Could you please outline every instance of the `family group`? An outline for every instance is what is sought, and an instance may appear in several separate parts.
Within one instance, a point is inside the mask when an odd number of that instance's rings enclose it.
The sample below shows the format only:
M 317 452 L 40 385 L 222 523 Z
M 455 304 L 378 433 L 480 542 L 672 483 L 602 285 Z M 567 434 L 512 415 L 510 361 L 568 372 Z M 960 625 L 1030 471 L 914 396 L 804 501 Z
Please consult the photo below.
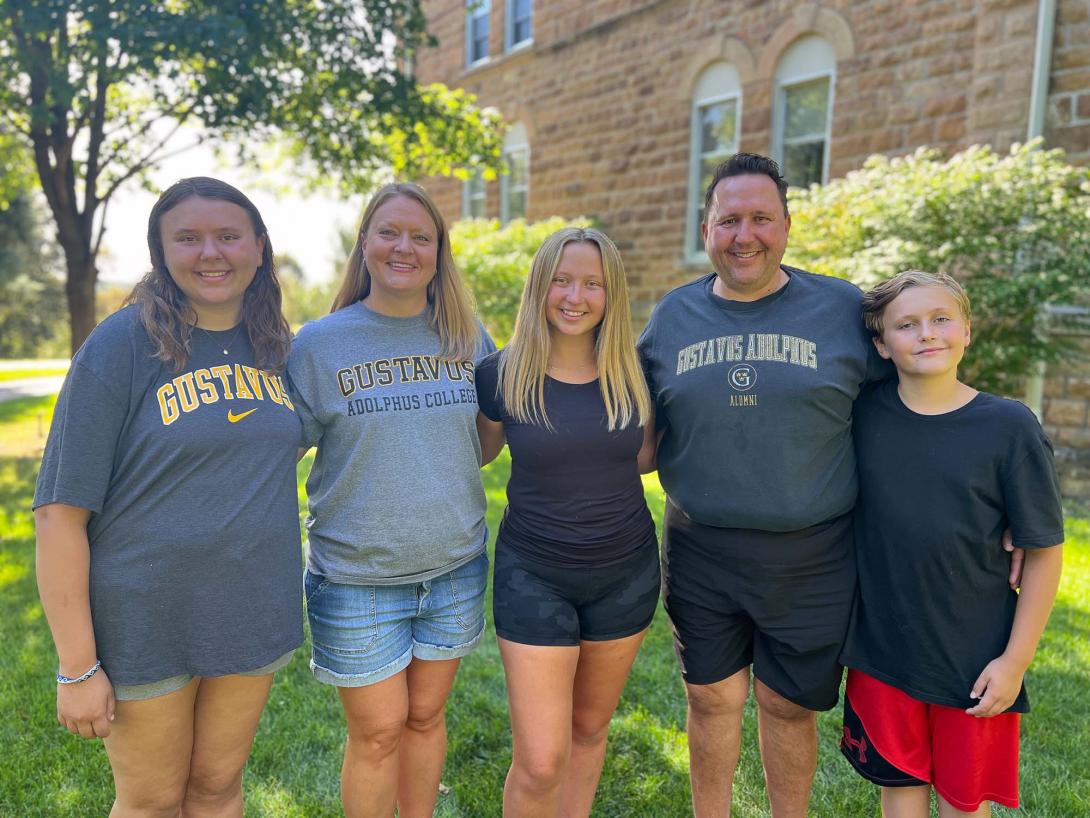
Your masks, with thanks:
M 927 818 L 933 789 L 942 816 L 989 814 L 989 802 L 1018 806 L 1018 717 L 1029 708 L 1023 681 L 1052 606 L 1061 570 L 1063 520 L 1051 444 L 1023 405 L 978 391 L 958 380 L 957 367 L 970 342 L 970 303 L 961 285 L 945 274 L 906 270 L 864 294 L 850 283 L 783 265 L 791 223 L 784 179 L 770 158 L 737 153 L 718 167 L 706 191 L 702 236 L 713 271 L 667 293 L 636 340 L 620 253 L 597 228 L 565 228 L 545 239 L 529 270 L 510 343 L 497 351 L 454 264 L 447 225 L 426 191 L 412 183 L 387 184 L 369 200 L 332 311 L 293 335 L 284 317 L 270 238 L 258 210 L 241 191 L 210 177 L 183 179 L 161 194 L 147 222 L 151 270 L 76 353 L 57 405 L 34 496 L 39 591 L 59 657 L 56 713 L 69 732 L 103 739 L 116 786 L 112 816 L 242 816 L 242 775 L 274 677 L 303 642 L 304 602 L 314 679 L 337 690 L 347 726 L 340 799 L 349 818 L 432 815 L 447 749 L 445 706 L 460 662 L 482 639 L 489 564 L 481 468 L 509 446 L 512 469 L 492 567 L 492 614 L 506 677 L 513 749 L 502 798 L 504 816 L 589 816 L 606 754 L 609 724 L 662 594 L 687 694 L 692 811 L 699 818 L 729 815 L 746 699 L 752 686 L 772 816 L 805 817 L 818 756 L 816 713 L 836 706 L 847 666 L 842 753 L 862 777 L 878 785 L 886 818 Z M 639 475 L 657 469 L 667 499 L 660 546 Z M 295 465 L 311 448 L 305 554 L 300 535 Z

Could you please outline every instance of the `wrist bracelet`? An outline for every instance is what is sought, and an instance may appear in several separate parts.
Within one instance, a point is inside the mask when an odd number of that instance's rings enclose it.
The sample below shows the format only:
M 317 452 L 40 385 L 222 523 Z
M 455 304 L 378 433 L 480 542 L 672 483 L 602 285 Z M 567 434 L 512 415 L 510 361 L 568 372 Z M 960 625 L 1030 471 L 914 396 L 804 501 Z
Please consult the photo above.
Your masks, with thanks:
M 56 676 L 57 683 L 63 685 L 77 684 L 85 681 L 91 678 L 101 668 L 101 660 L 96 660 L 95 664 L 88 670 L 80 676 L 76 677 L 67 677 L 58 672 Z

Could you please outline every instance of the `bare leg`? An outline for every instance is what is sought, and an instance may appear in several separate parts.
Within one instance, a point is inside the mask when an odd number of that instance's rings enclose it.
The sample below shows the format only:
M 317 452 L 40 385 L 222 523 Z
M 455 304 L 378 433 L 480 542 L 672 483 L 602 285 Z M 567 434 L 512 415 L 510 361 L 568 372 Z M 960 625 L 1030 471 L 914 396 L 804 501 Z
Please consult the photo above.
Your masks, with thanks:
M 408 690 L 405 670 L 376 684 L 361 687 L 338 687 L 347 722 L 348 734 L 341 778 L 341 796 L 346 818 L 390 818 L 394 812 L 398 786 L 400 741 L 408 713 Z
M 406 671 L 408 694 L 408 715 L 400 743 L 397 800 L 399 818 L 430 818 L 434 811 L 447 748 L 447 736 L 445 720 L 445 707 L 460 661 L 459 659 L 432 661 L 413 659 Z
M 194 701 L 197 693 L 198 680 L 193 680 L 182 689 L 166 695 L 142 701 L 118 701 L 110 734 L 104 741 L 115 783 L 115 801 L 110 814 L 111 818 L 176 818 L 181 808 L 189 775 L 193 742 Z
M 758 720 L 760 744 L 768 794 L 773 818 L 805 818 L 817 760 L 816 713 L 789 701 L 757 680 L 754 685 L 758 708 Z
M 261 676 L 234 675 L 199 679 L 193 715 L 194 735 L 189 777 L 181 813 L 184 818 L 243 818 L 242 775 L 273 680 L 273 674 Z
M 559 814 L 565 818 L 586 818 L 590 813 L 605 757 L 609 725 L 622 693 L 630 670 L 646 632 L 615 640 L 595 642 L 582 641 L 574 683 L 570 759 L 562 787 Z
M 688 720 L 687 725 L 694 818 L 721 818 L 730 814 L 734 776 L 740 753 L 743 710 L 749 687 L 749 668 L 744 668 L 726 679 L 709 685 L 685 684 L 688 703 Z
M 930 818 L 930 786 L 923 785 L 908 787 L 881 787 L 881 805 L 883 818 Z
M 972 812 L 967 812 L 960 810 L 949 803 L 936 791 L 938 807 L 939 818 L 989 818 L 992 813 L 989 801 L 982 802 L 979 808 Z
M 573 689 L 580 649 L 574 646 L 533 646 L 516 643 L 500 638 L 499 645 L 506 675 L 513 737 L 513 757 L 504 788 L 503 814 L 509 818 L 553 818 L 559 811 L 561 791 L 571 752 L 572 709 Z

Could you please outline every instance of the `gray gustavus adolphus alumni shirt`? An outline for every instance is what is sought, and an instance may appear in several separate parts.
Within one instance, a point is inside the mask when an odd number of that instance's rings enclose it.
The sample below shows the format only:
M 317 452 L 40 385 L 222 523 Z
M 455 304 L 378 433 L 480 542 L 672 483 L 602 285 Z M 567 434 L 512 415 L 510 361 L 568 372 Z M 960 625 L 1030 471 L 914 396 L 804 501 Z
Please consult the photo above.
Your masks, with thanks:
M 302 428 L 278 375 L 257 370 L 246 332 L 193 330 L 188 363 L 178 372 L 152 357 L 153 347 L 133 305 L 103 320 L 76 354 L 58 400 L 36 488 L 34 507 L 59 503 L 89 510 L 90 602 L 98 654 L 112 682 L 127 685 L 150 683 L 178 675 L 219 676 L 256 670 L 302 644 L 302 567 L 295 466 Z
M 656 424 L 665 429 L 657 457 L 660 478 L 668 496 L 689 518 L 707 526 L 794 532 L 849 512 L 856 502 L 857 482 L 851 428 L 853 402 L 865 382 L 890 376 L 890 368 L 878 355 L 861 321 L 861 291 L 850 282 L 785 267 L 790 279 L 782 289 L 750 303 L 723 299 L 712 292 L 714 272 L 669 292 L 657 306 L 637 346 L 656 405 Z
M 475 360 L 446 361 L 439 358 L 440 339 L 423 314 L 406 318 L 383 316 L 358 302 L 304 326 L 294 343 L 288 369 L 291 393 L 304 426 L 305 445 L 317 445 L 317 454 L 308 481 L 308 567 L 313 573 L 344 584 L 401 584 L 424 581 L 455 569 L 480 554 L 486 546 L 485 499 L 480 476 L 481 451 L 476 426 L 478 408 L 474 383 Z M 478 359 L 496 348 L 482 327 Z

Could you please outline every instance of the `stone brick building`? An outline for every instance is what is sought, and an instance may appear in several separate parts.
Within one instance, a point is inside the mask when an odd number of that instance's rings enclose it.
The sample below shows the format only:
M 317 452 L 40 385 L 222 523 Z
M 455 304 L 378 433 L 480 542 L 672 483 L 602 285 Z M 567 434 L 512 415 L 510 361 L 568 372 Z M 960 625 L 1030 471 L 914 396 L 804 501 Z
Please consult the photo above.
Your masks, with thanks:
M 435 180 L 428 184 L 445 214 L 500 217 L 588 216 L 598 221 L 624 252 L 636 317 L 642 320 L 666 289 L 709 269 L 699 241 L 701 193 L 709 167 L 735 149 L 766 153 L 782 161 L 790 183 L 801 184 L 842 176 L 874 153 L 899 156 L 927 144 L 950 154 L 977 142 L 1003 149 L 1036 131 L 1079 163 L 1090 164 L 1090 0 L 828 0 L 816 3 L 727 0 L 424 0 L 424 10 L 439 47 L 418 55 L 417 77 L 465 88 L 501 111 L 511 127 L 505 145 L 511 174 L 495 182 Z M 1090 446 L 1090 407 L 1073 408 L 1090 395 L 1084 375 L 1053 372 L 1047 382 L 1044 401 L 1045 423 L 1059 446 Z M 1090 459 L 1075 483 L 1068 492 L 1090 498 Z

